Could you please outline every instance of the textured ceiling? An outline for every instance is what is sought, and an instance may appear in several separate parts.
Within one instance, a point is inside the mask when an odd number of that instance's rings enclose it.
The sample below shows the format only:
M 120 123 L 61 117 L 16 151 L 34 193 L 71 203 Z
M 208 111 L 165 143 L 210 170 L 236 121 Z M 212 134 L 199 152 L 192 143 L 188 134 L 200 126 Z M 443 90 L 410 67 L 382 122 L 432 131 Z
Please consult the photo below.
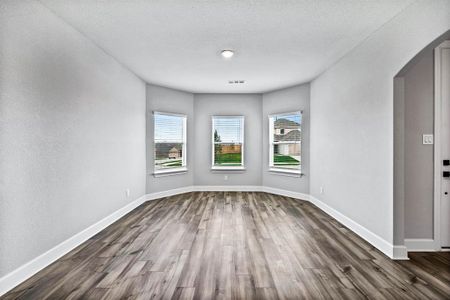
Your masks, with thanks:
M 198 93 L 241 93 L 264 92 L 309 81 L 318 75 L 410 4 L 413 0 L 355 0 L 237 1 L 223 0 L 219 1 L 157 0 L 147 1 L 139 0 L 81 0 L 77 1 L 61 0 L 40 0 L 43 4 L 90 39 L 147 82 Z M 231 60 L 223 60 L 219 54 L 221 49 L 233 49 L 237 52 Z M 246 80 L 245 84 L 229 85 L 228 80 Z

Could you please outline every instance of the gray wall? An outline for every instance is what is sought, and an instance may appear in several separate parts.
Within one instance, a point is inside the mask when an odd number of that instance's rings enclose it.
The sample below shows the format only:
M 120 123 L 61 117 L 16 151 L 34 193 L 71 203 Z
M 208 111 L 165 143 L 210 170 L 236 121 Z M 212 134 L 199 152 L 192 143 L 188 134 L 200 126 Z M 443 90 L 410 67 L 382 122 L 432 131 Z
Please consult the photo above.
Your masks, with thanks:
M 404 76 L 404 103 L 405 107 L 404 152 L 404 181 L 405 233 L 405 238 L 433 238 L 433 145 L 422 145 L 422 134 L 429 134 L 434 132 L 434 111 L 433 99 L 434 95 L 434 61 L 433 50 L 429 49 L 425 54 Z
M 263 110 L 262 121 L 263 125 L 262 144 L 263 157 L 262 178 L 262 182 L 264 186 L 282 189 L 302 193 L 309 194 L 309 171 L 310 167 L 309 162 L 309 135 L 310 121 L 309 117 L 310 113 L 310 88 L 309 83 L 292 87 L 263 94 Z M 303 110 L 302 129 L 302 173 L 305 175 L 300 178 L 288 176 L 267 171 L 269 168 L 269 122 L 268 115 L 277 113 L 289 112 Z
M 450 1 L 417 1 L 378 30 L 311 83 L 311 166 L 310 191 L 311 195 L 368 229 L 389 243 L 393 243 L 394 222 L 393 183 L 393 135 L 394 131 L 393 78 L 404 65 L 430 42 L 450 28 Z M 324 194 L 320 193 L 320 186 L 324 187 Z
M 262 168 L 261 164 L 262 160 L 262 153 L 261 149 L 262 141 L 262 96 L 258 94 L 195 94 L 194 107 L 195 115 L 194 126 L 195 130 L 194 179 L 195 185 L 256 185 L 260 186 L 262 182 L 261 175 Z M 214 115 L 245 115 L 245 164 L 246 170 L 243 172 L 211 172 L 211 117 Z M 228 180 L 224 180 L 224 175 L 228 175 Z
M 194 137 L 194 99 L 193 94 L 154 85 L 147 85 L 147 174 L 147 193 L 163 191 L 193 185 L 194 163 Z M 154 170 L 154 144 L 153 140 L 154 134 L 153 126 L 154 126 L 152 115 L 153 111 L 176 113 L 187 115 L 187 164 L 188 172 L 186 173 L 160 177 L 154 177 L 152 174 Z
M 394 80 L 394 179 L 394 245 L 404 245 L 404 166 L 404 100 L 404 81 L 403 77 L 396 77 Z
M 11 1 L 0 9 L 0 226 L 0 277 L 15 269 L 134 200 L 145 194 L 145 84 L 76 31 L 35 1 Z M 130 188 L 131 196 L 126 198 L 125 188 Z

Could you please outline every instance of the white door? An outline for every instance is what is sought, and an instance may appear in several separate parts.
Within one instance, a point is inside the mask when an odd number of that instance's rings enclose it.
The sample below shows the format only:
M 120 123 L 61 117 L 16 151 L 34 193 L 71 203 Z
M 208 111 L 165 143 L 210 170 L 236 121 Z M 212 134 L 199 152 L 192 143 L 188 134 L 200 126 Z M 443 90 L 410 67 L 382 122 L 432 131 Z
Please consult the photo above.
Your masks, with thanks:
M 442 248 L 450 248 L 450 166 L 448 160 L 450 160 L 450 41 L 446 41 L 437 48 L 435 53 L 436 65 L 436 77 L 437 83 L 436 88 L 437 96 L 440 97 L 440 114 L 439 111 L 439 103 L 436 103 L 436 113 L 440 115 L 435 121 L 441 125 L 438 132 L 440 139 L 440 162 L 437 161 L 435 166 L 438 167 L 440 184 L 440 243 Z

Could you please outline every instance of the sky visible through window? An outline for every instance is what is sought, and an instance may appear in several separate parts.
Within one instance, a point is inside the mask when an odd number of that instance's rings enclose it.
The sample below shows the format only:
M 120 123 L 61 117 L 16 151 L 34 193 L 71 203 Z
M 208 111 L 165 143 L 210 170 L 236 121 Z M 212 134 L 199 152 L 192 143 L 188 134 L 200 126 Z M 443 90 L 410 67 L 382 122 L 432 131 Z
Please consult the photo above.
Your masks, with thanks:
M 183 141 L 183 117 L 159 114 L 154 114 L 155 122 L 155 141 L 160 142 L 178 142 Z
M 155 140 L 159 142 L 168 142 L 183 141 L 183 118 L 178 116 L 155 114 Z M 226 117 L 215 117 L 215 130 L 217 130 L 222 142 L 235 143 L 241 142 L 241 118 Z M 291 115 L 274 116 L 274 120 L 281 119 L 286 119 L 301 124 L 301 114 L 297 114 Z
M 301 114 L 294 114 L 292 115 L 288 115 L 274 116 L 274 121 L 275 121 L 279 119 L 285 119 L 296 122 L 296 123 L 301 124 L 301 120 L 302 116 Z
M 238 117 L 214 117 L 214 128 L 217 132 L 220 137 L 220 141 L 226 143 L 242 143 L 241 130 L 242 118 Z

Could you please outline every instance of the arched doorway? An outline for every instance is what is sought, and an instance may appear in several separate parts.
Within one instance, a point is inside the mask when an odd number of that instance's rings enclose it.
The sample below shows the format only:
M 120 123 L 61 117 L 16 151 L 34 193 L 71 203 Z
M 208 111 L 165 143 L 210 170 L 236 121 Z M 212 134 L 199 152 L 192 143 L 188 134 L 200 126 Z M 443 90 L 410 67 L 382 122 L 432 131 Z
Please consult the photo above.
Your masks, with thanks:
M 436 129 L 440 123 L 440 117 L 443 113 L 440 104 L 436 105 L 436 85 L 440 77 L 436 76 L 435 49 L 442 46 L 445 40 L 450 40 L 450 30 L 430 44 L 414 57 L 394 78 L 394 245 L 404 245 L 404 251 L 434 251 L 441 250 L 441 234 L 442 218 L 436 215 L 441 212 L 440 199 L 444 191 L 440 190 L 442 186 L 437 187 L 436 183 L 441 181 L 443 171 L 441 159 L 436 155 L 441 146 L 441 136 Z

